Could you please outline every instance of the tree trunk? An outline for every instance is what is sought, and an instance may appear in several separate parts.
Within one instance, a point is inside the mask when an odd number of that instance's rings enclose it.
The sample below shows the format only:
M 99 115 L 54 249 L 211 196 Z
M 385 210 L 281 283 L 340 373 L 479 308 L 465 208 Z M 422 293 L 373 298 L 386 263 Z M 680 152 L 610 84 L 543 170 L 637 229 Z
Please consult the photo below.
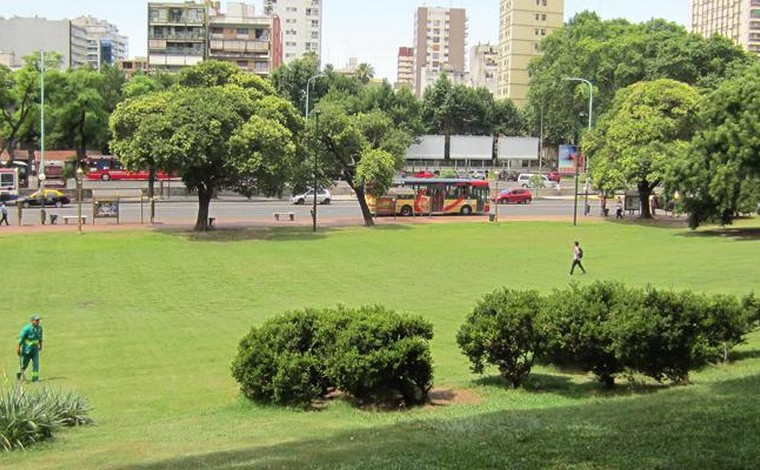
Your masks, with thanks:
M 154 193 L 156 174 L 156 167 L 152 162 L 149 166 L 148 192 L 148 198 L 153 199 L 155 193 Z
M 371 227 L 375 225 L 373 218 L 365 198 L 365 194 L 363 186 L 360 185 L 358 186 L 354 184 L 353 178 L 349 177 L 345 177 L 346 181 L 349 185 L 354 191 L 357 197 L 360 207 L 364 221 L 364 225 L 367 227 Z
M 212 192 L 205 184 L 198 186 L 198 200 L 199 204 L 196 224 L 194 228 L 195 231 L 208 231 L 209 227 L 208 223 L 209 209 Z
M 447 132 L 445 135 L 444 157 L 444 160 L 450 160 L 451 137 L 450 133 Z
M 641 207 L 641 213 L 640 218 L 648 219 L 652 219 L 649 202 L 651 192 L 650 185 L 646 182 L 639 182 L 638 187 L 639 195 Z

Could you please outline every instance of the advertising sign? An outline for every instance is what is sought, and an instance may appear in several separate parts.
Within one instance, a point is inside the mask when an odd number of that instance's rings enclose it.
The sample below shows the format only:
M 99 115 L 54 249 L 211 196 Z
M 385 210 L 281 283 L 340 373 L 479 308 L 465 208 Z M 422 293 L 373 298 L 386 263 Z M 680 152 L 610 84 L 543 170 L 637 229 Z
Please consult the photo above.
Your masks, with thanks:
M 576 173 L 576 163 L 578 166 L 578 171 L 582 173 L 583 167 L 583 157 L 579 151 L 578 146 L 574 145 L 560 145 L 558 159 L 559 160 L 558 169 L 559 173 L 563 175 L 571 175 Z

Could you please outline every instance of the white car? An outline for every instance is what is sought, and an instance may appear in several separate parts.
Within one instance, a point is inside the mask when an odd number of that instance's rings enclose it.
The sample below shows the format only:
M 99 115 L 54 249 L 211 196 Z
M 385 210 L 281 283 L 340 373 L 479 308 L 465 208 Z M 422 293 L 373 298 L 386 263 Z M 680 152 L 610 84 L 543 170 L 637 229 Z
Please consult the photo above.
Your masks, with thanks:
M 314 191 L 310 189 L 305 192 L 300 194 L 296 194 L 291 197 L 290 201 L 294 204 L 302 205 L 306 203 L 313 204 L 314 198 Z M 318 189 L 316 197 L 317 203 L 326 205 L 331 203 L 332 198 L 331 193 L 326 189 Z
M 531 188 L 535 186 L 535 179 L 540 178 L 541 184 L 540 182 L 538 186 L 546 188 L 554 187 L 556 185 L 550 181 L 545 175 L 531 174 L 520 174 L 517 179 L 517 183 L 524 188 Z

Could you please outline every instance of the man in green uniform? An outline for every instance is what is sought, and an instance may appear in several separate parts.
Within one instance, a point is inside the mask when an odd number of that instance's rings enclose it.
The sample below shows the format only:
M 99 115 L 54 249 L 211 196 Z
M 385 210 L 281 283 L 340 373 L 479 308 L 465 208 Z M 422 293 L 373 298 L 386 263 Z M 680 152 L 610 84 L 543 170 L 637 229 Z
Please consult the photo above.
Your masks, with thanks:
M 29 364 L 32 360 L 32 381 L 35 382 L 39 380 L 39 365 L 40 353 L 43 347 L 43 330 L 40 324 L 40 318 L 37 314 L 31 317 L 30 323 L 24 326 L 20 333 L 17 352 L 20 358 L 20 367 L 15 377 L 20 380 Z

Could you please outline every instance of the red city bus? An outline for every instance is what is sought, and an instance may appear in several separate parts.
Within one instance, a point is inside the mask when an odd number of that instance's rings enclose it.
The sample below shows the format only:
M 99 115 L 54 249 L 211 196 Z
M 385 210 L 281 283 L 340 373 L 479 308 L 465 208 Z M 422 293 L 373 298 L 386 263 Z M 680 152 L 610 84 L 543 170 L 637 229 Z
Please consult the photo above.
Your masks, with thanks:
M 488 182 L 483 180 L 460 179 L 454 178 L 408 178 L 400 181 L 399 186 L 390 190 L 387 195 L 377 199 L 371 196 L 366 197 L 370 210 L 373 214 L 386 215 L 395 214 L 405 216 L 417 215 L 486 214 L 490 208 L 490 187 Z M 395 200 L 395 210 L 388 205 L 391 200 Z
M 117 157 L 111 156 L 101 156 L 97 157 L 87 157 L 86 164 L 88 171 L 85 176 L 89 180 L 99 180 L 103 181 L 118 180 L 140 180 L 147 181 L 149 178 L 149 171 L 145 170 L 129 171 L 124 169 Z M 166 180 L 171 178 L 172 176 L 162 171 L 156 171 L 156 180 Z

